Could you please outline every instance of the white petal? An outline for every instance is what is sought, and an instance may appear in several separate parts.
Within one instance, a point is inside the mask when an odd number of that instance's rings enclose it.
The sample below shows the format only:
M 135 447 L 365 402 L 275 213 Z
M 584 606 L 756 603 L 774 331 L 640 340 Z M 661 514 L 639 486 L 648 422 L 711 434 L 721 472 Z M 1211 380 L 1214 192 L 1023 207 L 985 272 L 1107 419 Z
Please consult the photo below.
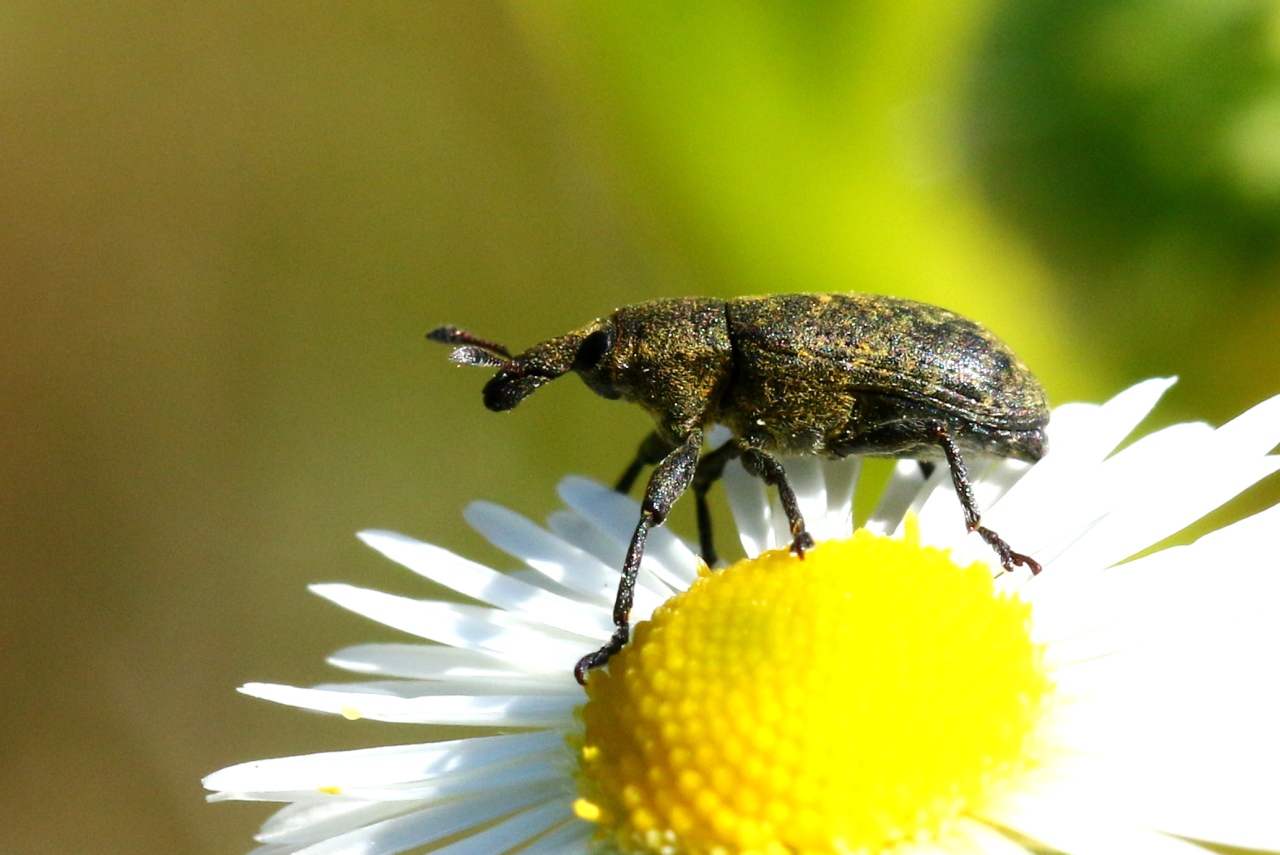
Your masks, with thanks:
M 485 853 L 503 853 L 573 817 L 570 800 L 561 799 L 538 806 L 512 817 L 473 836 L 436 850 L 433 855 L 481 855 Z
M 519 514 L 497 505 L 485 502 L 473 502 L 463 513 L 470 524 L 496 546 L 566 588 L 587 595 L 591 601 L 606 607 L 612 607 L 619 578 L 619 570 L 545 530 Z M 669 589 L 652 590 L 644 585 L 642 578 L 635 591 L 636 606 L 651 612 L 669 595 Z
M 551 513 L 547 518 L 548 528 L 558 536 L 595 557 L 609 566 L 618 568 L 614 573 L 614 585 L 616 589 L 620 579 L 628 543 L 616 540 L 573 511 L 563 510 Z M 637 579 L 637 588 L 655 592 L 659 602 L 663 602 L 677 590 L 656 577 L 652 570 L 652 562 L 644 562 L 641 567 Z M 648 619 L 656 606 L 652 606 L 648 597 L 638 599 L 632 611 L 632 622 Z
M 447 774 L 529 759 L 563 751 L 565 736 L 558 730 L 444 741 L 411 745 L 397 745 L 304 755 L 248 762 L 225 768 L 206 777 L 202 783 L 210 790 L 253 790 L 265 792 L 275 790 L 313 790 L 325 787 L 385 786 L 390 784 L 425 780 Z
M 1280 394 L 1264 401 L 1223 425 L 1216 432 L 1225 446 L 1234 450 L 1243 455 L 1260 455 L 1270 453 L 1280 441 L 1278 436 L 1280 425 Z
M 1151 475 L 1166 470 L 1172 451 L 1204 442 L 1210 435 L 1209 427 L 1201 424 L 1181 424 L 1144 437 L 1107 460 L 1097 463 L 1083 462 L 1070 471 L 1061 471 L 1051 480 L 1033 478 L 1048 461 L 1039 464 L 1008 492 L 988 516 L 991 525 L 1009 538 L 1016 538 L 1017 548 L 1030 554 L 1046 566 L 1052 563 L 1057 568 L 1058 559 L 1119 506 L 1140 504 L 1140 497 Z
M 558 492 L 566 504 L 600 529 L 621 542 L 629 542 L 640 518 L 640 506 L 632 499 L 595 482 L 580 478 L 570 477 L 562 480 Z M 649 532 L 642 564 L 674 589 L 680 590 L 688 587 L 696 576 L 699 559 L 681 540 L 665 528 L 657 528 Z
M 448 588 L 483 602 L 508 610 L 535 616 L 540 622 L 588 637 L 608 636 L 612 630 L 612 623 L 605 611 L 585 609 L 579 604 L 500 573 L 441 548 L 394 532 L 367 530 L 358 535 L 363 542 L 405 567 Z
M 1106 458 L 1149 412 L 1174 379 L 1156 379 L 1137 384 L 1101 406 L 1069 405 L 1056 409 L 1048 426 L 1049 453 L 1014 483 L 996 503 L 985 511 L 984 520 L 1019 549 L 1046 564 L 1060 554 L 1083 530 L 1110 510 L 1116 500 L 1114 479 L 1101 484 L 1095 474 Z M 1204 432 L 1205 426 L 1178 426 L 1179 431 Z M 1120 467 L 1103 470 L 1113 476 L 1123 472 Z
M 557 810 L 564 815 L 563 796 L 547 801 L 553 793 L 542 787 L 529 787 L 451 801 L 360 828 L 295 851 L 299 855 L 391 855 L 413 849 L 480 826 L 517 810 L 546 809 L 552 816 Z M 453 849 L 455 844 L 436 851 L 443 852 Z M 474 835 L 461 841 L 475 840 Z
M 1068 816 L 1106 817 L 1108 821 L 1194 839 L 1275 852 L 1280 846 L 1280 829 L 1275 821 L 1275 806 L 1280 798 L 1275 781 L 1274 763 L 1257 774 L 1229 768 L 1205 769 L 1181 755 L 1189 741 L 1183 733 L 1159 754 L 1130 763 L 1115 755 L 1077 758 L 1069 764 L 1070 772 L 1047 785 L 1028 789 L 1022 794 L 1034 800 L 1038 810 Z
M 1074 465 L 1100 461 L 1113 451 L 1144 420 L 1166 391 L 1176 383 L 1177 377 L 1153 378 L 1139 383 L 1121 392 L 1089 414 L 1087 430 L 1081 430 L 1078 435 L 1073 435 L 1069 450 L 1058 456 Z M 1059 408 L 1050 420 L 1050 457 L 1058 451 L 1053 448 L 1055 423 L 1064 408 Z
M 1113 505 L 1104 518 L 1098 502 L 1090 512 L 1099 520 L 1054 558 L 1054 573 L 1066 574 L 1080 567 L 1105 568 L 1185 528 L 1280 467 L 1280 459 L 1249 459 L 1188 447 L 1188 431 L 1165 430 L 1144 438 L 1105 463 L 1096 474 L 1112 487 L 1099 486 Z M 1176 458 L 1177 454 L 1189 454 L 1199 459 L 1196 468 L 1161 465 L 1157 462 Z M 1208 439 L 1195 432 L 1201 442 Z
M 922 542 L 942 546 L 960 546 L 966 535 L 963 507 L 955 491 L 949 468 L 945 463 L 938 463 L 911 506 L 918 518 Z M 988 457 L 976 457 L 966 463 L 974 493 L 980 512 L 990 504 L 1000 489 L 996 484 L 987 485 L 986 476 L 995 466 L 995 461 Z M 988 547 L 981 555 L 990 562 L 992 553 Z M 974 534 L 973 539 L 980 542 L 980 538 Z M 980 549 L 975 541 L 972 548 Z
M 824 529 L 827 506 L 826 484 L 822 474 L 821 461 L 814 455 L 798 457 L 788 457 L 780 461 L 795 494 L 802 516 L 807 522 L 813 536 L 820 539 L 826 538 L 818 532 Z
M 1271 852 L 1280 851 L 1280 824 L 1276 820 L 1276 810 L 1280 800 L 1275 783 L 1275 765 L 1268 769 L 1266 776 L 1252 781 L 1250 786 L 1236 786 L 1229 793 L 1206 785 L 1196 800 L 1156 800 L 1151 793 L 1141 793 L 1143 804 L 1133 806 L 1135 817 L 1141 824 L 1170 834 L 1232 846 Z
M 1154 480 L 1145 508 L 1117 510 L 1090 530 L 1064 557 L 1074 563 L 1085 560 L 1083 556 L 1091 553 L 1095 558 L 1096 566 L 1107 567 L 1183 530 L 1280 468 L 1280 459 L 1268 458 L 1256 461 L 1221 461 L 1210 478 L 1190 478 L 1169 484 L 1165 491 L 1159 491 Z
M 519 855 L 587 855 L 590 851 L 589 846 L 596 826 L 575 818 L 550 832 L 527 847 L 519 851 Z
M 475 651 L 437 645 L 387 644 L 368 644 L 348 647 L 330 656 L 327 661 L 332 665 L 359 673 L 404 678 L 402 685 L 411 685 L 410 681 L 436 681 L 448 683 L 452 693 L 488 694 L 499 688 L 502 694 L 539 694 L 574 691 L 575 684 L 569 670 L 565 668 L 532 672 L 496 656 Z
M 504 657 L 528 671 L 553 671 L 571 667 L 606 636 L 602 634 L 593 639 L 583 639 L 531 624 L 532 619 L 490 608 L 437 601 L 420 601 L 343 584 L 310 585 L 310 590 L 349 610 L 391 627 L 443 644 L 488 652 Z
M 764 552 L 778 547 L 772 520 L 772 511 L 763 482 L 747 473 L 736 459 L 726 466 L 723 479 L 726 495 L 739 533 L 739 537 L 747 557 L 753 558 Z
M 564 789 L 567 783 L 564 769 L 556 758 L 540 758 L 526 763 L 507 764 L 490 769 L 447 776 L 425 782 L 384 787 L 367 787 L 344 790 L 342 794 L 349 798 L 370 801 L 390 801 L 433 802 L 473 793 L 490 793 L 505 789 L 543 786 Z
M 580 695 L 581 689 L 572 678 L 569 670 L 559 672 L 532 674 L 528 673 L 503 680 L 482 677 L 458 678 L 447 680 L 417 680 L 397 679 L 319 684 L 311 687 L 318 690 L 365 694 L 374 694 L 408 698 L 450 695 L 475 695 L 479 696 L 498 695 Z
M 846 539 L 852 535 L 854 523 L 853 516 L 854 499 L 861 471 L 862 459 L 856 455 L 824 462 L 823 471 L 827 487 L 826 529 L 829 533 L 824 536 L 834 539 Z
M 877 505 L 864 527 L 877 534 L 891 534 L 896 531 L 906 512 L 916 500 L 926 480 L 918 463 L 913 460 L 900 460 L 896 464 Z M 934 473 L 940 479 L 942 474 Z
M 1044 801 L 1029 797 L 1014 799 L 992 818 L 999 824 L 1068 855 L 1164 855 L 1206 855 L 1203 849 L 1189 842 L 1131 825 L 1108 816 L 1092 816 L 1057 801 Z
M 1061 811 L 1067 801 L 1104 805 L 1128 822 L 1187 836 L 1264 849 L 1280 849 L 1280 826 L 1272 820 L 1280 795 L 1275 770 L 1280 767 L 1280 742 L 1274 722 L 1280 721 L 1280 697 L 1260 674 L 1275 674 L 1280 661 L 1280 629 L 1274 619 L 1274 604 L 1280 601 L 1280 586 L 1272 567 L 1254 571 L 1262 585 L 1219 584 L 1211 574 L 1234 574 L 1236 561 L 1256 562 L 1280 529 L 1280 507 L 1275 507 L 1189 546 L 1160 552 L 1086 579 L 1079 602 L 1084 612 L 1092 598 L 1100 629 L 1054 644 L 1058 648 L 1080 648 L 1080 639 L 1112 639 L 1114 654 L 1055 672 L 1059 694 L 1074 700 L 1055 717 L 1055 736 L 1061 747 L 1083 753 L 1070 765 L 1075 793 L 1056 791 L 1045 798 Z M 1055 596 L 1036 603 L 1038 627 L 1044 605 L 1061 599 Z
M 580 549 L 594 556 L 605 565 L 611 567 L 622 567 L 630 535 L 623 539 L 619 539 L 603 532 L 580 515 L 570 510 L 556 510 L 547 516 L 547 526 L 554 534 Z
M 1231 567 L 1232 579 L 1245 579 L 1250 585 L 1276 583 L 1280 578 L 1275 569 L 1274 556 L 1270 561 L 1265 558 L 1268 549 L 1274 547 L 1280 527 L 1280 505 L 1274 505 L 1264 510 L 1204 535 L 1190 546 L 1195 559 L 1207 562 L 1213 561 Z
M 416 806 L 402 802 L 367 802 L 338 798 L 327 798 L 322 801 L 309 800 L 290 803 L 273 814 L 264 824 L 255 838 L 260 842 L 279 845 L 290 844 L 296 847 L 325 839 L 414 810 Z M 209 800 L 218 800 L 219 796 L 214 794 Z
M 239 690 L 246 694 L 279 703 L 355 718 L 392 722 L 504 727 L 545 727 L 568 726 L 572 721 L 573 709 L 582 702 L 582 698 L 569 695 L 541 696 L 432 696 L 413 698 L 401 698 L 378 694 L 362 694 L 329 690 L 308 689 L 275 684 L 248 683 Z
M 481 678 L 495 680 L 529 677 L 529 672 L 514 665 L 501 657 L 477 651 L 437 645 L 388 643 L 352 645 L 331 655 L 326 661 L 333 666 L 364 674 L 413 679 L 440 680 Z M 548 680 L 553 672 L 538 677 Z
M 1030 855 L 1030 850 L 1010 839 L 994 829 L 971 819 L 963 818 L 957 824 L 956 835 L 968 842 L 970 851 L 984 855 Z

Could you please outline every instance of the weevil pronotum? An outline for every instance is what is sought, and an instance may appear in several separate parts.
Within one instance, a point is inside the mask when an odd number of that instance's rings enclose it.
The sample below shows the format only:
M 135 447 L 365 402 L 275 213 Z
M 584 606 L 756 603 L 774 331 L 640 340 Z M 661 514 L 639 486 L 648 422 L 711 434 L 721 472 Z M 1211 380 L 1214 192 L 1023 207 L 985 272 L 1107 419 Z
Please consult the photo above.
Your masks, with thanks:
M 709 565 L 716 563 L 706 494 L 731 459 L 739 458 L 747 471 L 776 488 L 789 522 L 793 551 L 801 556 L 813 544 L 779 456 L 819 454 L 834 457 L 860 455 L 946 461 L 968 526 L 995 550 L 1006 571 L 1019 564 L 1039 573 L 1040 565 L 982 525 L 964 461 L 964 454 L 987 454 L 1033 462 L 1045 455 L 1048 405 L 1040 383 L 1006 345 L 980 325 L 943 308 L 891 297 L 860 294 L 794 294 L 730 299 L 684 298 L 652 301 L 624 307 L 581 328 L 512 355 L 505 347 L 446 325 L 427 334 L 431 340 L 457 346 L 451 357 L 457 363 L 498 368 L 483 390 L 485 406 L 494 411 L 510 410 L 543 384 L 574 370 L 597 395 L 639 403 L 656 421 L 616 486 L 626 493 L 646 465 L 655 466 L 644 494 L 640 518 L 627 551 L 613 613 L 616 632 L 605 646 L 580 660 L 574 671 L 579 682 L 625 645 L 636 579 L 649 530 L 663 523 L 677 498 L 691 485 L 695 494 L 701 550 Z M 702 456 L 704 434 L 714 422 L 728 426 L 734 438 Z

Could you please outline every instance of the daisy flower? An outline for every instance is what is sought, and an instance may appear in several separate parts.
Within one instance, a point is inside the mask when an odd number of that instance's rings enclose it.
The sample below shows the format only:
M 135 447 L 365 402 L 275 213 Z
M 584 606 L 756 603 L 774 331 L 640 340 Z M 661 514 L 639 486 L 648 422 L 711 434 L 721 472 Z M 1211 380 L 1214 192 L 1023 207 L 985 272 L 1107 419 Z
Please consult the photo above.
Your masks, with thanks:
M 852 512 L 859 462 L 795 459 L 786 464 L 817 546 L 801 560 L 787 553 L 786 520 L 758 482 L 731 466 L 724 483 L 747 560 L 710 572 L 683 541 L 664 528 L 652 532 L 636 591 L 633 640 L 581 689 L 572 678 L 573 663 L 608 639 L 619 566 L 639 513 L 635 501 L 585 479 L 567 478 L 545 528 L 493 504 L 474 503 L 464 512 L 469 523 L 524 566 L 505 574 L 400 534 L 367 530 L 360 538 L 393 561 L 476 602 L 410 599 L 342 584 L 315 585 L 316 594 L 427 643 L 354 645 L 329 659 L 365 681 L 303 688 L 253 682 L 241 690 L 255 697 L 357 719 L 492 728 L 495 735 L 256 761 L 227 768 L 204 779 L 212 798 L 285 802 L 259 832 L 260 853 L 639 853 L 694 855 L 885 852 L 978 855 L 1203 852 L 1202 842 L 1280 852 L 1280 689 L 1280 570 L 1273 555 L 1280 505 L 1181 546 L 1153 548 L 1280 467 L 1280 395 L 1221 427 L 1180 423 L 1120 446 L 1173 381 L 1152 379 L 1102 404 L 1060 406 L 1049 424 L 1052 453 L 1035 465 L 991 459 L 972 468 L 984 521 L 1044 566 L 1042 574 L 1001 573 L 980 538 L 966 534 L 945 466 L 926 478 L 911 461 L 898 465 L 865 526 L 853 533 Z

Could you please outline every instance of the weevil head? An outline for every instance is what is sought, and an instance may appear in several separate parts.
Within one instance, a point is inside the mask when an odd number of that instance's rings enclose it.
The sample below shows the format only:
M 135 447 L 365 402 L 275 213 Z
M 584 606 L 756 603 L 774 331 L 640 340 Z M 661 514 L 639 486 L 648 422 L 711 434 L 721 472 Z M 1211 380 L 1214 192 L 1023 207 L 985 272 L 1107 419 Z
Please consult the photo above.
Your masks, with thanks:
M 621 397 L 607 376 L 607 356 L 612 347 L 612 325 L 608 320 L 600 319 L 583 328 L 540 343 L 507 361 L 485 386 L 483 392 L 485 406 L 494 411 L 505 411 L 513 408 L 544 384 L 571 371 L 577 371 L 592 389 L 606 398 Z
M 731 377 L 732 349 L 729 342 L 723 301 L 712 298 L 682 298 L 647 302 L 624 307 L 581 328 L 540 343 L 519 354 L 511 355 L 506 348 L 452 327 L 442 327 L 427 335 L 435 342 L 458 345 L 450 357 L 456 362 L 499 369 L 482 390 L 486 407 L 497 412 L 512 409 L 541 386 L 573 370 L 592 391 L 603 397 L 637 403 L 654 418 L 659 432 L 682 437 L 711 419 L 720 395 Z
M 461 345 L 451 353 L 451 359 L 460 364 L 499 368 L 498 372 L 483 386 L 483 398 L 486 408 L 496 412 L 510 410 L 543 385 L 573 370 L 578 371 L 589 387 L 606 398 L 619 398 L 621 394 L 613 384 L 608 357 L 613 345 L 613 323 L 608 319 L 600 319 L 578 330 L 542 342 L 517 355 L 511 356 L 505 348 L 451 327 L 442 327 L 427 335 L 429 339 L 443 343 Z

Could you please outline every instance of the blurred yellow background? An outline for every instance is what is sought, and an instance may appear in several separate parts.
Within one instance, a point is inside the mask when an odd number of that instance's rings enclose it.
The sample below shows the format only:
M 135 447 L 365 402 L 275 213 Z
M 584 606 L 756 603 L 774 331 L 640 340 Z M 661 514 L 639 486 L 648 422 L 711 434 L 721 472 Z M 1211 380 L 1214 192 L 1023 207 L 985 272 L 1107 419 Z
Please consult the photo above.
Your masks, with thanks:
M 422 334 L 446 320 L 519 349 L 627 303 L 660 296 L 866 289 L 940 303 L 988 324 L 1040 374 L 1053 401 L 1101 400 L 1154 373 L 1182 376 L 1153 423 L 1200 417 L 1218 423 L 1280 389 L 1280 5 L 1272 0 L 868 0 L 858 3 L 458 2 L 138 4 L 8 2 L 0 11 L 0 404 L 2 737 L 0 851 L 31 853 L 243 853 L 267 806 L 203 804 L 202 774 L 257 757 L 437 738 L 442 733 L 314 716 L 237 696 L 233 687 L 251 679 L 306 684 L 339 678 L 322 657 L 345 643 L 399 639 L 306 593 L 307 582 L 340 580 L 420 595 L 434 593 L 356 543 L 356 529 L 390 527 L 508 567 L 460 521 L 465 502 L 490 498 L 539 518 L 555 506 L 554 485 L 565 472 L 614 479 L 648 426 L 639 409 L 601 402 L 573 380 L 550 386 L 511 416 L 495 417 L 479 404 L 484 372 L 456 370 Z M 1268 483 L 1219 515 L 1219 520 L 1276 499 Z

